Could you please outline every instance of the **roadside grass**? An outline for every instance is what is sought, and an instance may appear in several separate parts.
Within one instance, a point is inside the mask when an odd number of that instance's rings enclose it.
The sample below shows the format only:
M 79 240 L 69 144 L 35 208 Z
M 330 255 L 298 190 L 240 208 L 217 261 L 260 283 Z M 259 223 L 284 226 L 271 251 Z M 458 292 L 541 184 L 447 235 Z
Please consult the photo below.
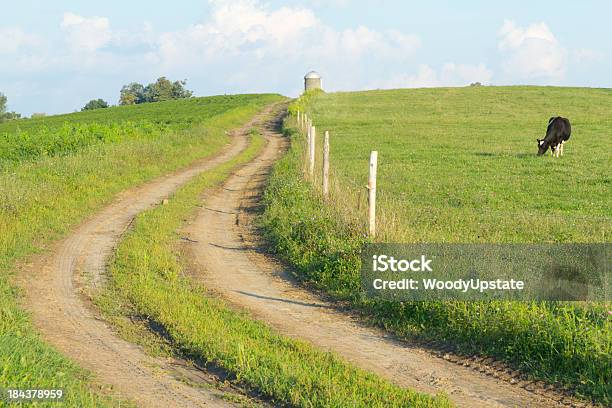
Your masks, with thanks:
M 133 310 L 162 326 L 174 345 L 184 354 L 222 368 L 238 382 L 262 394 L 276 403 L 302 407 L 358 407 L 383 406 L 438 407 L 451 406 L 444 396 L 433 397 L 400 388 L 374 375 L 348 365 L 333 354 L 319 351 L 306 343 L 281 336 L 263 324 L 251 319 L 247 314 L 233 310 L 188 276 L 180 257 L 177 232 L 187 218 L 192 216 L 201 199 L 202 191 L 217 185 L 227 178 L 233 169 L 255 157 L 262 147 L 265 140 L 252 132 L 252 144 L 234 159 L 198 176 L 178 190 L 166 205 L 143 212 L 136 218 L 132 229 L 119 244 L 110 268 L 112 280 L 106 291 L 95 301 L 111 320 L 124 319 L 120 314 Z
M 293 119 L 286 121 L 286 133 L 293 138 L 290 153 L 276 164 L 265 197 L 265 212 L 260 221 L 270 244 L 280 257 L 294 265 L 297 277 L 341 300 L 347 300 L 370 320 L 401 336 L 421 338 L 454 345 L 457 352 L 494 356 L 532 376 L 561 384 L 575 391 L 578 396 L 606 404 L 611 402 L 612 366 L 612 328 L 609 303 L 534 302 L 392 302 L 369 299 L 361 292 L 359 252 L 365 242 L 365 190 L 370 150 L 379 150 L 378 184 L 380 227 L 379 242 L 531 242 L 608 242 L 611 228 L 609 190 L 610 140 L 602 140 L 601 146 L 589 143 L 600 133 L 612 130 L 609 118 L 612 92 L 600 90 L 520 87 L 477 89 L 472 88 L 382 91 L 313 95 L 299 101 L 289 109 L 307 110 L 312 116 L 319 136 L 327 129 L 331 131 L 332 194 L 327 206 L 320 201 L 319 176 L 316 172 L 314 183 L 304 182 L 304 137 L 296 131 Z M 575 126 L 564 158 L 535 157 L 535 138 L 541 134 L 551 112 L 567 115 Z
M 223 131 L 239 126 L 268 104 L 280 100 L 281 96 L 267 95 L 252 95 L 233 98 L 220 109 L 211 104 L 214 114 L 206 115 L 201 111 L 191 112 L 192 116 L 202 114 L 204 119 L 193 118 L 196 126 L 158 133 L 155 137 L 122 140 L 116 143 L 96 144 L 79 149 L 68 155 L 51 157 L 44 156 L 21 162 L 2 162 L 0 166 L 0 388 L 65 388 L 65 405 L 82 407 L 99 406 L 118 406 L 122 401 L 106 399 L 91 385 L 87 374 L 42 341 L 32 326 L 27 312 L 20 307 L 20 291 L 13 282 L 16 265 L 67 234 L 74 226 L 112 200 L 114 195 L 127 188 L 188 165 L 198 159 L 212 155 L 225 145 L 229 140 Z M 115 108 L 114 113 L 122 117 L 123 108 Z M 180 103 L 171 103 L 171 109 L 180 109 Z M 66 116 L 77 121 L 80 114 Z M 105 119 L 109 124 L 113 117 Z

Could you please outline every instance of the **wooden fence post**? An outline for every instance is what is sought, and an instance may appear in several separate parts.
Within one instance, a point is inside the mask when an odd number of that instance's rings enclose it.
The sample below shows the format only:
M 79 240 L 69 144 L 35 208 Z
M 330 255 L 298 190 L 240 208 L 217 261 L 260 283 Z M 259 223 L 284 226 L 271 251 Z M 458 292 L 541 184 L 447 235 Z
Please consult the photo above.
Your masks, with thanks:
M 310 162 L 310 158 L 311 142 L 311 129 L 308 125 L 306 130 L 307 132 L 307 140 L 305 156 L 306 160 L 308 160 L 308 162 Z
M 323 195 L 324 199 L 327 199 L 329 194 L 329 154 L 330 150 L 329 141 L 329 131 L 325 131 L 324 135 L 323 158 L 323 164 L 322 185 Z
M 374 238 L 376 234 L 376 185 L 377 163 L 377 151 L 371 151 L 370 161 L 369 168 L 368 191 L 368 214 L 369 236 Z
M 297 110 L 297 123 L 299 128 L 300 124 L 300 120 L 301 120 L 300 112 L 301 111 Z
M 316 131 L 315 126 L 310 126 L 311 131 L 310 134 L 310 160 L 309 165 L 310 163 L 309 173 L 312 180 L 314 173 L 315 151 Z

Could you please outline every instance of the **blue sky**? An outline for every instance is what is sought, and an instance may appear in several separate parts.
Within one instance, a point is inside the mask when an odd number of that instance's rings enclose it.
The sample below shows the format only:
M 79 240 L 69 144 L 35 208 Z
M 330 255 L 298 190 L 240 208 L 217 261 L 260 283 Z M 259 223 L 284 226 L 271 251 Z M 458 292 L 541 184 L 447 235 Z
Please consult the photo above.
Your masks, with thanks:
M 101 97 L 115 104 L 122 85 L 132 81 L 148 83 L 163 75 L 173 79 L 188 79 L 188 87 L 198 95 L 251 92 L 276 92 L 294 96 L 301 91 L 303 73 L 315 68 L 322 74 L 324 87 L 328 91 L 407 87 L 462 86 L 477 81 L 493 85 L 532 84 L 574 86 L 612 87 L 612 30 L 608 20 L 612 10 L 612 3 L 604 1 L 563 2 L 557 1 L 513 1 L 504 3 L 488 1 L 384 1 L 323 0 L 299 1 L 219 0 L 129 1 L 107 0 L 103 2 L 22 0 L 4 6 L 0 32 L 0 91 L 9 98 L 9 109 L 28 115 L 34 112 L 58 113 L 79 110 L 89 99 Z

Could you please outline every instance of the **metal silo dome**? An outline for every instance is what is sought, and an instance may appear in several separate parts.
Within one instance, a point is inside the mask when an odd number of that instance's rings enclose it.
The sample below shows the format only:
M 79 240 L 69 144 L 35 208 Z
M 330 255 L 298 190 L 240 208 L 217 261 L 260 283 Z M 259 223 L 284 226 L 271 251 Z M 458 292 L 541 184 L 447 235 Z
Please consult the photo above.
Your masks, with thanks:
M 313 71 L 308 72 L 304 77 L 304 79 L 321 79 L 321 77 L 317 72 L 313 70 Z

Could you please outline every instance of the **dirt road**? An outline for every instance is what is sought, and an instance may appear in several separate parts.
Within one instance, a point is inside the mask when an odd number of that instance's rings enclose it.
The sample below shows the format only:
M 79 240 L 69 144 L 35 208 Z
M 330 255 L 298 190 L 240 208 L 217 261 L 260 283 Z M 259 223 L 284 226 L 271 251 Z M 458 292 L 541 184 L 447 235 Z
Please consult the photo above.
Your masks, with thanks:
M 268 323 L 286 335 L 307 340 L 322 349 L 334 351 L 358 366 L 373 371 L 399 385 L 430 393 L 446 392 L 459 407 L 538 407 L 559 406 L 561 397 L 549 394 L 542 395 L 435 356 L 428 350 L 395 340 L 381 331 L 363 326 L 350 316 L 296 285 L 283 267 L 255 249 L 258 245 L 251 224 L 254 209 L 258 204 L 263 183 L 273 163 L 284 151 L 287 142 L 272 126 L 265 128 L 265 135 L 269 142 L 262 155 L 232 176 L 218 192 L 208 198 L 198 216 L 184 231 L 194 241 L 189 246 L 196 275 L 201 278 L 205 286 L 211 288 L 236 305 L 249 310 L 256 317 Z
M 191 178 L 228 160 L 244 149 L 248 143 L 247 131 L 269 114 L 270 107 L 232 135 L 231 143 L 217 155 L 168 176 L 157 179 L 142 186 L 120 194 L 115 201 L 80 226 L 65 239 L 52 248 L 49 254 L 27 266 L 21 274 L 23 286 L 26 292 L 26 307 L 32 311 L 34 323 L 46 340 L 83 367 L 93 372 L 97 381 L 113 387 L 120 396 L 131 400 L 144 407 L 175 407 L 232 406 L 220 397 L 221 392 L 205 384 L 204 376 L 197 370 L 170 359 L 153 358 L 145 354 L 142 349 L 117 337 L 113 331 L 88 304 L 87 300 L 82 294 L 83 290 L 94 290 L 104 283 L 104 273 L 107 261 L 115 245 L 134 217 L 140 212 L 157 204 Z M 200 384 L 205 387 L 192 387 L 186 384 L 185 377 Z

